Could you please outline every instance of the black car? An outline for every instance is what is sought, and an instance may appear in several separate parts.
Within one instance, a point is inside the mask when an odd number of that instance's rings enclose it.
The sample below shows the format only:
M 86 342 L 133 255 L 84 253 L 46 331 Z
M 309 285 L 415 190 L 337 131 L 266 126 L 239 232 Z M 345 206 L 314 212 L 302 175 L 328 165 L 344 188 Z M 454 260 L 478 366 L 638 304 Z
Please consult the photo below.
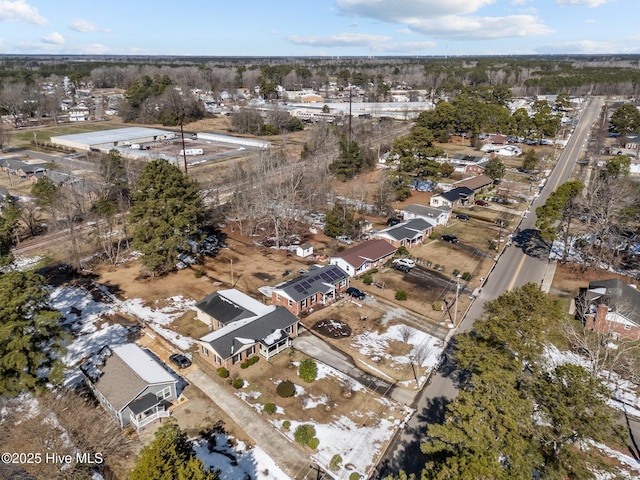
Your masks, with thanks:
M 446 234 L 441 236 L 441 239 L 450 243 L 458 243 L 458 239 L 457 236 L 453 235 Z
M 465 221 L 470 219 L 469 215 L 465 214 L 458 214 L 457 213 L 456 218 L 461 220 L 465 220 Z
M 177 366 L 182 369 L 189 367 L 192 363 L 190 359 L 185 356 L 181 354 L 172 354 L 169 358 L 170 361 Z
M 410 272 L 411 268 L 407 265 L 397 263 L 395 264 L 394 265 L 394 269 L 406 273 Z
M 390 218 L 386 221 L 386 225 L 389 226 L 394 226 L 402 222 L 402 220 L 397 218 Z
M 350 287 L 346 290 L 346 294 L 358 300 L 363 300 L 366 296 L 366 294 L 358 289 L 354 287 Z

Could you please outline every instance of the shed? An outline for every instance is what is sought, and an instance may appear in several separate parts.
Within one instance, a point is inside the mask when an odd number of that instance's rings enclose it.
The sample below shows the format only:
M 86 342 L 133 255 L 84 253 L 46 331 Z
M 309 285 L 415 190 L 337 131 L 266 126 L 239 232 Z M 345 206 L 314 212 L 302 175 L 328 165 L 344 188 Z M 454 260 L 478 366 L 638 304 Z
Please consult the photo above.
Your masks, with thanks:
M 313 245 L 309 243 L 305 243 L 296 247 L 296 255 L 302 258 L 304 258 L 308 257 L 313 254 Z

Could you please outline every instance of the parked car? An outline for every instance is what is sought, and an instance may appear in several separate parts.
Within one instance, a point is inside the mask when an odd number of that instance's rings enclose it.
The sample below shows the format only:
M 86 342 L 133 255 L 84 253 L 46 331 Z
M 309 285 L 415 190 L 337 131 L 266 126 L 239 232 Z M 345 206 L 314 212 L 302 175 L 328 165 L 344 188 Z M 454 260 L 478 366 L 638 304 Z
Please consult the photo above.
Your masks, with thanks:
M 483 200 L 477 200 L 473 203 L 476 205 L 480 206 L 485 207 L 489 205 L 489 203 Z
M 339 242 L 344 244 L 349 245 L 353 244 L 353 240 L 347 236 L 339 236 L 335 239 Z
M 181 354 L 173 354 L 168 357 L 170 361 L 181 369 L 183 369 L 189 367 L 192 363 L 190 359 L 185 356 Z
M 402 222 L 402 220 L 397 218 L 390 218 L 386 221 L 386 225 L 389 226 L 394 226 Z
M 408 267 L 411 268 L 415 267 L 416 263 L 415 260 L 407 258 L 401 258 L 399 259 L 395 259 L 393 262 L 394 265 L 403 265 Z
M 366 294 L 360 290 L 354 287 L 349 287 L 346 291 L 345 293 L 350 296 L 358 300 L 364 300 L 366 296 Z
M 450 243 L 458 243 L 458 239 L 457 236 L 448 234 L 446 234 L 441 236 L 441 239 Z
M 401 263 L 395 263 L 394 265 L 394 269 L 405 273 L 409 273 L 411 269 L 409 266 Z
M 457 213 L 456 218 L 460 220 L 465 220 L 465 221 L 470 219 L 469 215 L 467 214 L 458 214 Z

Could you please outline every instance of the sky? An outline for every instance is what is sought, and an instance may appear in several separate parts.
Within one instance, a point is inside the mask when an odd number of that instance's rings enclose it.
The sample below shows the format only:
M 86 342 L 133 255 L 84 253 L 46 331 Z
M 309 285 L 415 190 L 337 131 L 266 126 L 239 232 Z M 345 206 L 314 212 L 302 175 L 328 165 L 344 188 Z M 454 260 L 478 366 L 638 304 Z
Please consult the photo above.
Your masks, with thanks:
M 187 2 L 159 0 L 112 0 L 103 2 L 70 0 L 0 0 L 0 54 L 66 54 L 225 56 L 420 56 L 562 54 L 640 54 L 640 33 L 637 27 L 637 0 L 246 0 L 191 0 Z

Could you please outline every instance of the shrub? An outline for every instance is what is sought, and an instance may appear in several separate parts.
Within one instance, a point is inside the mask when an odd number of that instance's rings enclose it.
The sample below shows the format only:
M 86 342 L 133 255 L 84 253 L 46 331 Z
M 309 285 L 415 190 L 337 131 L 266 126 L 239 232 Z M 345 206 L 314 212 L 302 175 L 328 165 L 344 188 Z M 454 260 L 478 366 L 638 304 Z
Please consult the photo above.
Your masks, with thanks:
M 334 454 L 330 461 L 330 465 L 329 465 L 331 470 L 335 471 L 339 469 L 339 467 L 343 460 L 341 456 L 338 454 Z
M 314 437 L 310 439 L 307 444 L 311 449 L 315 450 L 318 448 L 320 440 L 316 437 Z
M 401 301 L 403 301 L 407 299 L 407 292 L 404 290 L 397 290 L 395 294 L 395 299 Z
M 455 277 L 459 275 L 460 273 L 461 272 L 457 269 L 455 269 L 452 271 L 452 275 Z
M 470 281 L 474 275 L 469 272 L 464 272 L 462 275 L 463 280 L 468 281 Z
M 217 373 L 221 378 L 225 378 L 229 377 L 229 372 L 225 367 L 221 367 L 217 369 Z
M 256 355 L 256 356 L 251 357 L 247 359 L 248 366 L 249 365 L 253 365 L 259 361 L 260 359 L 260 357 Z
M 194 269 L 194 274 L 195 278 L 200 278 L 204 275 L 204 271 L 200 269 Z
M 247 361 L 242 361 L 240 365 L 241 369 L 245 369 L 248 368 L 249 364 Z
M 309 358 L 307 358 L 301 362 L 298 370 L 298 374 L 302 380 L 308 383 L 312 382 L 316 379 L 317 375 L 317 365 L 315 361 Z
M 434 302 L 432 305 L 432 309 L 435 311 L 442 311 L 443 309 L 442 303 L 440 302 Z
M 313 425 L 307 424 L 302 424 L 297 427 L 294 433 L 294 437 L 295 441 L 303 445 L 309 445 L 309 441 L 315 437 L 316 433 L 315 429 Z
M 360 480 L 361 476 L 356 472 L 352 472 L 349 476 L 349 480 Z
M 264 411 L 270 414 L 274 414 L 276 411 L 276 405 L 273 403 L 266 403 L 264 406 Z
M 278 384 L 276 389 L 277 393 L 280 397 L 285 398 L 292 397 L 295 392 L 295 387 L 293 383 L 289 380 L 285 380 Z
M 367 285 L 371 285 L 373 282 L 373 278 L 371 274 L 372 273 L 365 273 L 361 278 L 364 284 Z
M 408 250 L 405 246 L 402 246 L 397 249 L 396 254 L 398 256 L 407 256 L 409 255 L 409 251 Z
M 283 429 L 288 431 L 289 430 L 291 426 L 291 422 L 287 420 L 282 423 L 282 427 Z
M 233 380 L 232 385 L 234 388 L 239 389 L 243 387 L 244 385 L 244 380 L 241 378 L 237 378 Z

